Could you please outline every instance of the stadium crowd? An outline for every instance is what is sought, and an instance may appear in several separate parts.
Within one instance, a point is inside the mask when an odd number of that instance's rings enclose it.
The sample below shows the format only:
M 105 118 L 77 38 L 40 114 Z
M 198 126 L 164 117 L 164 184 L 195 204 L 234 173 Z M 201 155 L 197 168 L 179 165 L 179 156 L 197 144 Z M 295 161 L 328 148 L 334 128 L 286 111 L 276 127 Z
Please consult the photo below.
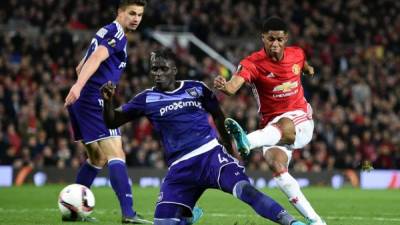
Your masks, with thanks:
M 154 0 L 149 2 L 140 31 L 129 36 L 129 61 L 122 81 L 118 88 L 118 100 L 124 102 L 151 85 L 147 72 L 149 51 L 161 46 L 148 35 L 148 29 L 179 29 L 192 32 L 236 65 L 243 56 L 261 47 L 260 35 L 257 29 L 259 19 L 272 15 L 279 15 L 290 23 L 291 43 L 302 47 L 306 52 L 309 63 L 316 68 L 317 74 L 312 78 L 304 77 L 303 83 L 306 95 L 314 108 L 315 132 L 313 140 L 304 150 L 295 152 L 292 166 L 297 171 L 314 171 L 350 168 L 359 169 L 363 161 L 370 161 L 375 168 L 400 169 L 400 1 L 340 0 L 315 1 L 235 0 L 172 0 L 166 1 Z M 81 34 L 99 27 L 111 21 L 113 17 L 112 1 L 72 0 L 57 1 L 51 0 L 11 0 L 0 2 L 0 42 L 0 164 L 11 164 L 17 168 L 27 164 L 37 166 L 77 167 L 85 158 L 83 145 L 72 141 L 67 111 L 63 106 L 65 96 L 76 78 L 75 67 L 83 56 L 90 39 Z M 129 166 L 165 168 L 162 148 L 149 123 L 145 118 L 122 128 L 124 146 Z M 195 48 L 184 48 L 177 43 L 173 48 L 182 61 L 179 69 L 181 78 L 202 80 L 211 86 L 215 74 L 227 74 L 227 70 Z M 249 131 L 255 130 L 258 124 L 257 106 L 250 88 L 243 88 L 236 97 L 218 96 L 227 115 L 233 117 Z M 244 162 L 250 169 L 269 170 L 260 152 L 253 152 L 250 158 Z M 27 27 L 36 32 L 27 32 Z

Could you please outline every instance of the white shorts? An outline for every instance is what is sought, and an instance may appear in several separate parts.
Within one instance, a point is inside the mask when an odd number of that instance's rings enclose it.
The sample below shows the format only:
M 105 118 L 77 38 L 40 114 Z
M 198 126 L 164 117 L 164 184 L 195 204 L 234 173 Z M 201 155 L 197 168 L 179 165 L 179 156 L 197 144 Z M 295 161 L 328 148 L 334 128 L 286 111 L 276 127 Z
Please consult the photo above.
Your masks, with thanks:
M 294 122 L 296 131 L 295 142 L 291 145 L 266 146 L 263 147 L 263 151 L 264 155 L 269 149 L 274 148 L 279 148 L 283 150 L 286 154 L 288 158 L 288 165 L 290 161 L 292 156 L 292 149 L 300 149 L 307 145 L 311 140 L 313 136 L 314 124 L 312 117 L 312 110 L 309 106 L 309 112 L 307 113 L 301 110 L 290 111 L 280 115 L 272 119 L 267 125 L 267 126 L 272 124 L 278 122 L 278 120 L 284 117 L 290 119 Z

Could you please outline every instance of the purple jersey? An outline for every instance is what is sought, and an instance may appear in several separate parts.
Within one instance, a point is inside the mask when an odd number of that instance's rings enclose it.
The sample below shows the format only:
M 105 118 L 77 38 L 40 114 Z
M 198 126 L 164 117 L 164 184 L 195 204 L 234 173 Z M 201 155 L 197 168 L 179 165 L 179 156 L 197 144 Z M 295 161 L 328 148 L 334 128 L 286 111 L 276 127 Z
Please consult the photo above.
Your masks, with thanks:
M 145 90 L 136 96 L 127 103 L 122 106 L 123 112 L 129 113 L 135 111 L 132 115 L 137 115 L 138 112 L 147 117 L 151 122 L 154 128 L 160 135 L 164 146 L 165 154 L 168 165 L 171 165 L 175 160 L 209 142 L 217 137 L 217 132 L 209 123 L 207 111 L 211 111 L 218 106 L 218 101 L 213 93 L 204 83 L 196 81 L 180 81 L 180 86 L 175 90 L 167 92 L 160 91 L 155 88 Z
M 125 35 L 124 31 L 121 25 L 116 21 L 107 25 L 98 30 L 91 42 L 91 43 L 84 57 L 85 62 L 100 44 L 108 49 L 109 56 L 106 60 L 102 62 L 97 70 L 90 78 L 83 89 L 81 94 L 81 98 L 87 94 L 96 93 L 100 95 L 99 89 L 101 86 L 109 81 L 111 81 L 115 84 L 119 82 L 122 72 L 126 66 L 127 58 L 127 39 Z

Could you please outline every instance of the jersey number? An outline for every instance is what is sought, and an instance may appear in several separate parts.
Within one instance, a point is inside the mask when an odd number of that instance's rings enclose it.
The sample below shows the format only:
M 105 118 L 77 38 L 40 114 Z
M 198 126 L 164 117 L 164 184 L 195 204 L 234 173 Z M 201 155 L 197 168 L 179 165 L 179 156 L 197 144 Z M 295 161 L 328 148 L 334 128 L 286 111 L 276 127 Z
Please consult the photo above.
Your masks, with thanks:
M 98 99 L 98 102 L 101 107 L 104 107 L 104 103 L 103 99 Z
M 218 154 L 219 163 L 221 164 L 229 162 L 227 158 L 223 156 L 220 155 L 222 154 Z

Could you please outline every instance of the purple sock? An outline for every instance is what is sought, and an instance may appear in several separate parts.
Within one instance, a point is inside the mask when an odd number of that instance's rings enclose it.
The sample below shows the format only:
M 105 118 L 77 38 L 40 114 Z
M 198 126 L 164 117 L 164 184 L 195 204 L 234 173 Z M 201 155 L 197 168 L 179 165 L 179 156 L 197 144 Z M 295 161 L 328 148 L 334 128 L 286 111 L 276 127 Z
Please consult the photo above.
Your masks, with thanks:
M 251 206 L 259 215 L 263 217 L 271 220 L 277 223 L 280 223 L 281 215 L 285 212 L 284 208 L 271 198 L 266 195 L 262 193 L 248 183 L 248 182 L 239 183 L 236 187 L 239 190 L 236 190 L 237 196 L 243 201 Z
M 80 168 L 77 175 L 75 183 L 83 185 L 89 188 L 92 185 L 93 181 L 101 169 L 95 167 L 90 164 L 86 161 Z
M 125 163 L 124 161 L 117 159 L 113 159 L 108 162 L 109 173 L 111 185 L 115 192 L 118 198 L 123 216 L 128 217 L 132 217 L 136 215 L 132 208 L 133 206 L 133 199 L 130 185 Z

